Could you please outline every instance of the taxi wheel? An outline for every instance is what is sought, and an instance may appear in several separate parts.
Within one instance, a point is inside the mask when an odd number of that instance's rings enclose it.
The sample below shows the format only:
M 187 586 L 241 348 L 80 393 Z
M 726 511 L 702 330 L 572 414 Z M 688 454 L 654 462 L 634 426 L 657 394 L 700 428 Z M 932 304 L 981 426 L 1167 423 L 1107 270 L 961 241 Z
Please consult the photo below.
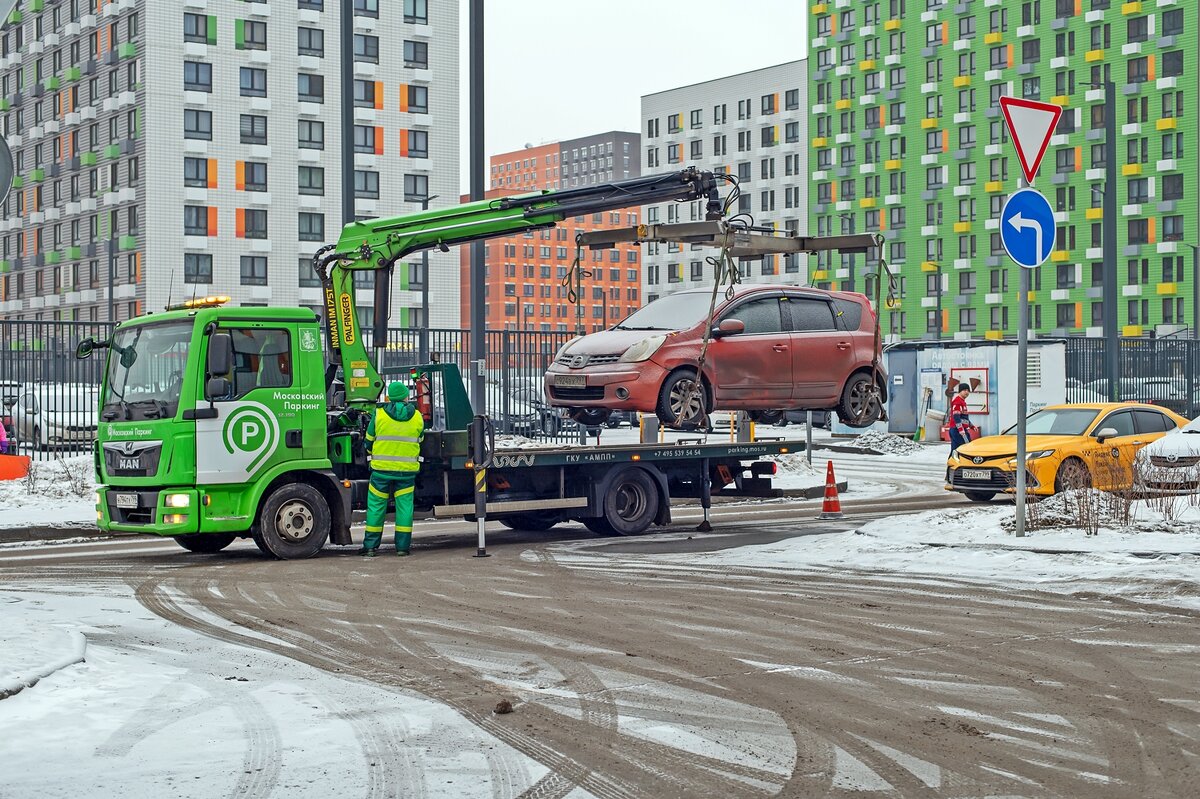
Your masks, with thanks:
M 991 501 L 995 496 L 995 492 L 966 491 L 968 492 L 964 492 L 966 498 L 972 502 L 981 503 L 986 503 Z
M 1059 493 L 1067 490 L 1081 488 L 1090 488 L 1092 484 L 1092 477 L 1085 463 L 1077 458 L 1069 458 L 1060 465 L 1055 478 L 1055 492 Z

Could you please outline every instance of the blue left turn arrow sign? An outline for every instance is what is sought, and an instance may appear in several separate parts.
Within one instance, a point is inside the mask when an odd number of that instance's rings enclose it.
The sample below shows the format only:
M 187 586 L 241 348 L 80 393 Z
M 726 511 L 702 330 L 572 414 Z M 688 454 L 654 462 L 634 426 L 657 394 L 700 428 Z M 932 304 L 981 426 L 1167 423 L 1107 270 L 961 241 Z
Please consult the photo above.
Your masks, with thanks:
M 1031 269 L 1039 266 L 1047 260 L 1054 248 L 1056 237 L 1056 225 L 1052 208 L 1046 196 L 1031 188 L 1023 188 L 1009 196 L 1002 212 L 1000 228 L 1002 243 L 1009 256 L 1020 266 Z

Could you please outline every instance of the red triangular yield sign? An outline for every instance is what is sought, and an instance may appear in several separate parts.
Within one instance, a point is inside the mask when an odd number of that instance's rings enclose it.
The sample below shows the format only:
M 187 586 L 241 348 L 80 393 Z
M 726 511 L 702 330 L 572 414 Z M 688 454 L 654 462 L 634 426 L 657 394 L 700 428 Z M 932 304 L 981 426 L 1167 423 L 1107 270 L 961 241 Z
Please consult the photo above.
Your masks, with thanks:
M 1033 183 L 1054 131 L 1063 112 L 1063 107 L 1054 104 L 1011 97 L 1000 97 L 1000 104 L 1024 174 L 1027 181 Z

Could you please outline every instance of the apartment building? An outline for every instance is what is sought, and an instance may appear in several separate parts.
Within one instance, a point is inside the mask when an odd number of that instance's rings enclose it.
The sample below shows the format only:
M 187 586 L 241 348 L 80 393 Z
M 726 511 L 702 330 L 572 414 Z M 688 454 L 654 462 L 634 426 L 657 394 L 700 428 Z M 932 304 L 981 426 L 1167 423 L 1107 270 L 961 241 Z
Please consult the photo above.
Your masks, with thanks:
M 488 329 L 528 330 L 566 332 L 581 328 L 589 333 L 615 323 L 641 306 L 641 254 L 638 245 L 623 244 L 609 250 L 583 250 L 576 303 L 570 297 L 575 288 L 573 267 L 577 254 L 575 242 L 576 234 L 590 230 L 638 225 L 641 209 L 634 208 L 569 218 L 554 229 L 492 239 L 485 243 L 487 314 Z M 573 188 L 639 177 L 639 137 L 637 133 L 612 131 L 585 137 L 527 147 L 490 158 L 488 198 L 550 189 Z M 461 248 L 462 285 L 469 285 L 469 247 Z M 461 311 L 462 327 L 470 326 L 468 293 L 464 287 Z
M 852 227 L 883 233 L 888 263 L 901 274 L 899 298 L 883 320 L 893 339 L 945 337 L 999 339 L 1017 334 L 1016 292 L 1020 270 L 1004 255 L 998 223 L 1005 198 L 1020 185 L 1021 172 L 997 102 L 1006 95 L 1052 102 L 1066 108 L 1035 183 L 1056 210 L 1059 233 L 1050 261 L 1032 274 L 1031 329 L 1040 336 L 1101 335 L 1103 322 L 1103 226 L 1115 224 L 1118 244 L 1118 328 L 1125 336 L 1172 335 L 1195 327 L 1193 247 L 1200 244 L 1200 172 L 1197 168 L 1197 69 L 1200 5 L 1182 0 L 986 0 L 977 3 L 940 0 L 841 0 L 810 5 L 812 133 L 809 163 L 815 194 L 809 221 L 818 234 Z M 1118 218 L 1104 219 L 1105 127 L 1112 120 L 1117 130 Z M 825 259 L 815 277 L 823 285 L 845 285 L 845 265 Z M 1110 109 L 1103 100 L 1106 78 L 1115 83 L 1117 103 Z
M 323 305 L 310 259 L 319 246 L 337 240 L 342 224 L 341 102 L 354 103 L 353 135 L 355 212 L 358 218 L 395 215 L 421 209 L 422 201 L 437 194 L 434 206 L 453 204 L 458 193 L 458 8 L 437 0 L 353 0 L 353 53 L 340 51 L 341 3 L 334 0 L 179 0 L 23 0 L 0 35 L 0 123 L 14 152 L 17 178 L 0 220 L 0 314 L 10 319 L 122 320 L 193 295 L 226 294 L 240 305 Z M 434 252 L 431 259 L 430 323 L 453 324 L 458 316 L 458 277 L 454 256 Z M 397 268 L 391 316 L 393 325 L 421 325 L 418 265 Z M 370 275 L 359 286 L 365 324 L 372 320 Z M 342 67 L 353 70 L 353 97 L 341 97 Z
M 808 140 L 807 60 L 796 61 L 643 96 L 640 103 L 643 128 L 644 174 L 676 171 L 690 165 L 736 177 L 741 193 L 732 210 L 757 225 L 807 234 L 809 170 L 805 153 Z M 711 285 L 712 269 L 704 260 L 715 253 L 711 248 L 650 244 L 645 246 L 643 286 L 647 302 L 677 290 Z M 800 255 L 744 261 L 738 265 L 745 282 L 806 283 L 808 266 Z M 698 221 L 705 217 L 702 201 L 687 204 L 669 203 L 648 206 L 645 210 L 647 223 Z M 723 196 L 732 187 L 722 187 Z

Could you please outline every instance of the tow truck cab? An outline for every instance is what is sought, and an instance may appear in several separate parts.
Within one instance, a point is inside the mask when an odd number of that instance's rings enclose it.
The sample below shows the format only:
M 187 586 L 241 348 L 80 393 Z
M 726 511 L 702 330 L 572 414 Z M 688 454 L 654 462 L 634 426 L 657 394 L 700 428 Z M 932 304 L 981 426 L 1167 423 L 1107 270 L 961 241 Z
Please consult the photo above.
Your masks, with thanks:
M 98 485 L 97 518 L 100 529 L 176 536 L 197 533 L 249 533 L 263 495 L 283 477 L 308 482 L 329 497 L 331 509 L 340 506 L 341 494 L 329 460 L 326 431 L 326 399 L 319 322 L 311 311 L 299 308 L 225 308 L 200 302 L 197 307 L 149 315 L 119 325 L 109 340 L 94 454 Z

